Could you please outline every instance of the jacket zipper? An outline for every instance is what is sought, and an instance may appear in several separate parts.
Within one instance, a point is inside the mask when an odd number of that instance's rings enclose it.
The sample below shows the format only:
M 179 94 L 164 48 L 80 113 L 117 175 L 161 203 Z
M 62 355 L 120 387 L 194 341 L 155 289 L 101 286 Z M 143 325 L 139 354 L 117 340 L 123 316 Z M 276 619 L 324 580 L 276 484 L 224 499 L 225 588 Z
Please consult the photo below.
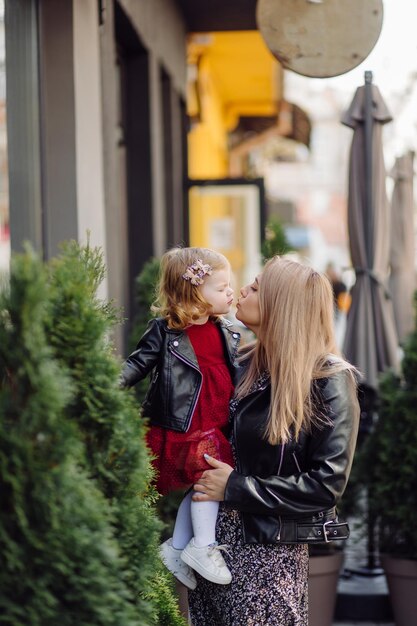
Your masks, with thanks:
M 190 361 L 178 353 L 178 352 L 171 348 L 172 353 L 175 354 L 178 359 L 192 367 L 196 371 L 200 374 L 201 378 L 198 390 L 197 395 L 192 406 L 191 415 L 191 417 L 189 423 L 185 432 L 188 432 L 189 428 L 190 428 L 193 414 L 201 392 L 202 384 L 202 375 L 199 369 Z
M 281 445 L 281 449 L 280 460 L 279 466 L 277 474 L 279 476 L 281 471 L 283 460 L 285 447 L 285 443 Z M 279 521 L 279 527 L 278 534 L 276 540 L 280 542 L 282 523 L 281 516 L 278 517 Z
M 279 527 L 278 534 L 276 538 L 276 541 L 279 542 L 281 538 L 281 533 L 282 523 L 281 516 L 278 517 L 279 521 Z
M 295 462 L 297 468 L 300 473 L 301 473 L 301 469 L 296 456 L 295 452 L 293 452 L 292 455 Z
M 280 460 L 279 466 L 277 474 L 279 477 L 281 470 L 283 461 L 285 446 L 286 445 L 285 443 L 281 445 L 281 449 Z
M 234 440 L 236 451 L 236 456 L 237 464 L 236 462 L 237 468 L 236 468 L 240 473 L 241 469 L 239 457 L 238 451 L 237 434 L 237 420 L 235 419 L 233 420 Z

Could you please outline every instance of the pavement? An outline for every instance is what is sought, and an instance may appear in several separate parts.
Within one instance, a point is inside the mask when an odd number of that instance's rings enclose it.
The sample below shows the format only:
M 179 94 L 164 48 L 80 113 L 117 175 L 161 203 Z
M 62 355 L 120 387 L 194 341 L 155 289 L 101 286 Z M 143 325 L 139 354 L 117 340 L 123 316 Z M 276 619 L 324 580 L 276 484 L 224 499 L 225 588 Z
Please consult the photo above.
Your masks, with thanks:
M 376 568 L 370 571 L 366 566 L 367 560 L 367 542 L 364 533 L 359 524 L 350 521 L 351 535 L 346 543 L 344 551 L 344 566 L 338 582 L 338 593 L 335 616 L 333 626 L 395 626 L 392 616 L 392 612 L 389 600 L 389 594 L 386 579 L 382 569 Z
M 357 622 L 359 621 L 351 622 L 340 622 L 338 621 L 333 623 L 333 626 L 394 626 L 396 625 L 392 622 Z

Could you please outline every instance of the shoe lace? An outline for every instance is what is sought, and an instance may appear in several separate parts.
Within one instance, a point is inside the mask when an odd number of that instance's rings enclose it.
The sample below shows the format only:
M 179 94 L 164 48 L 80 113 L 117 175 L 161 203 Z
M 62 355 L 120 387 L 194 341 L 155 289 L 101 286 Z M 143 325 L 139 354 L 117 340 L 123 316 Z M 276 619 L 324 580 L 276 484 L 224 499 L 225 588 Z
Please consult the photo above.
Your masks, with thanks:
M 229 558 L 231 556 L 228 550 L 229 546 L 225 544 L 218 545 L 217 542 L 210 545 L 208 551 L 209 556 L 212 558 L 216 565 L 220 567 L 224 565 L 223 556 L 222 558 L 221 551 L 222 551 L 228 554 Z

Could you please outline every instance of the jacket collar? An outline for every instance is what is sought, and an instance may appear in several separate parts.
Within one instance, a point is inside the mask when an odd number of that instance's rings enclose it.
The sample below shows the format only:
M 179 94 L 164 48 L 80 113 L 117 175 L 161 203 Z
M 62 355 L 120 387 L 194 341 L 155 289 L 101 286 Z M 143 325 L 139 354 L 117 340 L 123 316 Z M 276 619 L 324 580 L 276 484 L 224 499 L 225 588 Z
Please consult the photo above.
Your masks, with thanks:
M 166 327 L 166 331 L 170 337 L 169 342 L 170 347 L 184 357 L 198 368 L 198 362 L 192 346 L 187 334 L 182 330 L 176 330 Z M 233 327 L 233 324 L 228 320 L 224 318 L 219 318 L 216 322 L 220 327 L 221 329 L 230 364 L 232 365 L 237 351 L 240 335 Z
M 232 335 L 237 339 L 240 338 L 240 334 L 234 327 L 232 322 L 223 317 L 219 317 L 215 322 L 217 324 L 224 330 L 228 331 Z M 180 336 L 185 334 L 183 330 L 172 329 L 168 327 L 165 321 L 161 319 L 165 326 L 166 332 L 171 335 Z

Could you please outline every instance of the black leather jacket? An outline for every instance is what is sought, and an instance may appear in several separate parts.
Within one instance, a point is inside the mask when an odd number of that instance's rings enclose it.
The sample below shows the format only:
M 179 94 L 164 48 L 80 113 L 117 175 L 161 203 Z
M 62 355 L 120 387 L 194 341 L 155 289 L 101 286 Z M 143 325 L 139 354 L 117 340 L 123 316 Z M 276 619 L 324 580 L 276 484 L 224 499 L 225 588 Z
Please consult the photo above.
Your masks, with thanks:
M 189 428 L 202 385 L 202 377 L 195 354 L 187 334 L 183 331 L 170 329 L 163 318 L 151 319 L 146 331 L 140 340 L 135 351 L 126 360 L 121 376 L 121 385 L 131 387 L 152 372 L 151 383 L 143 404 L 143 415 L 150 418 L 151 424 L 185 433 Z M 240 338 L 240 335 L 227 320 L 220 318 L 217 322 L 220 327 L 225 349 L 226 359 L 232 375 L 233 383 L 235 376 L 234 361 Z
M 285 543 L 327 540 L 323 533 L 330 532 L 322 523 L 335 517 L 335 507 L 345 489 L 349 475 L 356 443 L 359 420 L 359 409 L 354 386 L 347 372 L 341 372 L 326 379 L 319 379 L 313 383 L 317 410 L 328 417 L 332 424 L 322 428 L 314 427 L 311 434 L 301 433 L 297 441 L 291 440 L 288 444 L 272 446 L 262 436 L 268 413 L 270 401 L 270 387 L 268 382 L 260 390 L 248 395 L 239 402 L 234 420 L 234 436 L 238 467 L 230 474 L 225 491 L 225 505 L 242 512 L 244 538 L 247 543 Z M 340 529 L 334 525 L 331 539 L 347 538 L 340 535 Z

